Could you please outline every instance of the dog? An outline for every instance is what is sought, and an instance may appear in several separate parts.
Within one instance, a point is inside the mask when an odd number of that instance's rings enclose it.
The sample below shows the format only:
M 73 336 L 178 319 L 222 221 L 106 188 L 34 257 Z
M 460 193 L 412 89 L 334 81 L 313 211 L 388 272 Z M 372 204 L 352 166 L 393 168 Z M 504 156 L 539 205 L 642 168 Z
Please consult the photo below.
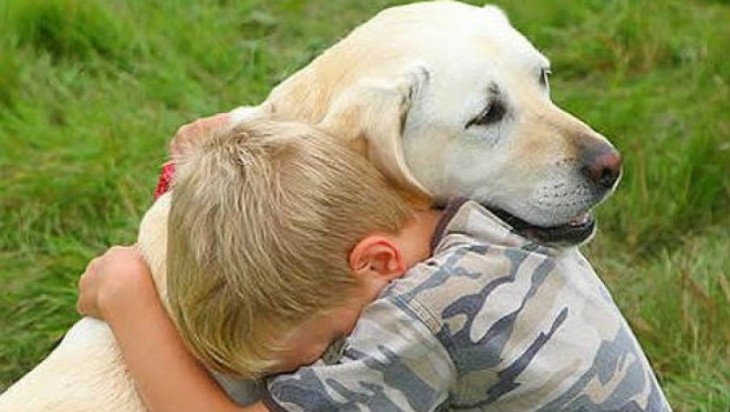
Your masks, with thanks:
M 615 189 L 621 175 L 621 156 L 606 138 L 551 102 L 548 78 L 550 62 L 511 26 L 505 14 L 494 6 L 477 7 L 445 0 L 391 8 L 384 11 L 314 60 L 311 64 L 275 88 L 262 108 L 275 116 L 319 125 L 359 150 L 400 187 L 417 191 L 439 204 L 456 195 L 473 198 L 493 210 L 514 227 L 543 242 L 573 246 L 587 241 L 595 230 L 595 220 L 589 212 Z
M 415 205 L 442 204 L 452 197 L 463 196 L 478 200 L 520 232 L 539 241 L 570 248 L 588 241 L 597 228 L 591 210 L 614 190 L 621 176 L 621 156 L 607 139 L 551 102 L 548 81 L 550 62 L 512 27 L 503 11 L 493 6 L 479 7 L 448 1 L 437 1 L 390 8 L 378 14 L 278 86 L 261 105 L 233 110 L 232 124 L 254 117 L 299 121 L 319 126 L 365 156 L 389 178 Z M 58 347 L 45 360 L 0 396 L 0 411 L 144 411 L 110 330 L 105 323 L 85 318 L 74 324 Z M 140 226 L 138 245 L 151 268 L 160 296 L 165 300 L 166 221 L 170 195 L 163 196 L 149 209 Z M 245 405 L 251 398 L 247 386 L 225 381 L 223 386 L 232 397 Z M 187 132 L 195 123 L 179 131 L 172 148 L 193 144 Z

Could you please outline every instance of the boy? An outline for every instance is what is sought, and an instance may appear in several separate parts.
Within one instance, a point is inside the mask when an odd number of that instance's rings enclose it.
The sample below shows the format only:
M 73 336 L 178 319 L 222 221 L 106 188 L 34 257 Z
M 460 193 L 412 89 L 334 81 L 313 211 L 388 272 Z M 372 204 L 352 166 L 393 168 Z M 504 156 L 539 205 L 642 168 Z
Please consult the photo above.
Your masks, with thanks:
M 314 247 L 337 231 L 350 232 L 346 225 L 319 230 L 306 224 L 323 218 L 305 212 L 330 208 L 338 193 L 346 193 L 345 203 L 356 194 L 374 197 L 389 191 L 375 178 L 353 190 L 356 181 L 375 172 L 359 157 L 341 149 L 324 156 L 300 156 L 310 170 L 326 170 L 336 158 L 350 166 L 298 180 L 264 179 L 266 188 L 277 182 L 274 198 L 285 198 L 294 189 L 297 200 L 271 206 L 272 200 L 236 207 L 234 213 L 245 213 L 248 206 L 260 212 L 251 220 L 230 222 L 231 233 L 254 231 L 247 245 L 225 236 L 211 246 L 190 245 L 193 261 L 177 266 L 182 274 L 188 264 L 212 269 L 207 274 L 226 273 L 222 265 L 243 248 L 249 256 L 233 265 L 244 271 L 250 265 L 269 269 L 258 277 L 225 275 L 208 287 L 169 284 L 173 314 L 190 349 L 211 368 L 246 376 L 291 370 L 320 356 L 329 343 L 351 332 L 337 363 L 316 362 L 289 375 L 281 374 L 269 380 L 263 399 L 269 409 L 314 410 L 362 409 L 381 410 L 433 410 L 439 408 L 497 410 L 665 410 L 669 408 L 639 346 L 599 279 L 576 250 L 560 251 L 537 245 L 517 234 L 488 211 L 471 202 L 454 202 L 437 218 L 435 211 L 397 217 L 392 226 L 366 229 L 330 250 L 339 250 L 352 278 L 318 299 L 297 297 L 307 285 L 313 289 L 325 288 L 330 278 L 316 278 L 324 251 L 310 253 L 297 276 L 313 280 L 287 287 L 287 274 L 270 262 L 271 244 L 283 252 Z M 236 410 L 179 343 L 158 302 L 143 284 L 147 275 L 143 264 L 127 251 L 106 256 L 106 267 L 86 271 L 89 286 L 79 296 L 82 311 L 104 317 L 115 332 L 131 371 L 150 410 Z M 291 177 L 291 159 L 282 160 L 248 149 L 258 160 L 245 159 L 221 175 L 228 176 L 238 168 L 246 181 L 260 179 L 253 172 L 260 168 Z M 311 131 L 292 139 L 268 137 L 272 154 L 301 150 L 334 151 L 337 144 Z M 265 234 L 260 221 L 277 222 L 279 214 L 300 224 L 303 238 L 265 242 L 265 249 L 254 249 Z M 175 192 L 189 179 L 193 188 L 220 186 L 232 191 L 223 184 L 194 178 L 223 161 L 214 155 L 213 160 L 184 164 Z M 342 222 L 382 213 L 384 204 L 356 212 L 351 208 L 336 216 Z M 201 221 L 225 227 L 230 221 L 193 213 L 179 222 Z M 131 322 L 131 305 L 142 306 L 156 322 Z M 432 233 L 433 258 L 415 266 L 399 280 L 405 269 L 428 255 L 428 237 Z M 273 276 L 280 290 L 266 286 L 257 297 L 257 283 Z M 220 261 L 207 265 L 217 248 L 231 248 Z M 172 371 L 176 383 L 155 374 L 162 367 Z M 316 142 L 308 149 L 286 145 L 297 140 Z M 273 327 L 252 328 L 258 316 Z M 238 139 L 234 146 L 260 144 L 251 139 Z M 248 302 L 236 303 L 231 299 L 219 299 L 221 292 Z M 280 334 L 284 325 L 296 326 L 290 335 Z M 111 290 L 121 291 L 112 299 L 101 299 Z M 264 223 L 279 233 L 285 227 Z M 367 304 L 354 330 L 351 325 Z M 213 319 L 211 328 L 206 326 L 206 313 Z M 203 271 L 193 270 L 191 277 L 201 277 Z M 217 200 L 202 196 L 200 204 Z M 401 200 L 383 194 L 396 205 Z M 170 280 L 179 274 L 171 269 Z M 269 303 L 274 310 L 261 309 Z
M 333 340 L 347 335 L 361 308 L 377 297 L 379 290 L 370 291 L 370 282 L 383 280 L 362 277 L 373 267 L 386 277 L 406 270 L 402 267 L 380 268 L 385 241 L 369 235 L 392 236 L 402 230 L 413 212 L 384 179 L 362 159 L 352 159 L 347 148 L 334 144 L 322 133 L 298 123 L 252 121 L 239 128 L 207 137 L 177 161 L 169 219 L 168 244 L 169 297 L 171 312 L 179 331 L 193 353 L 209 367 L 219 372 L 248 378 L 293 369 L 300 364 L 314 362 Z M 310 331 L 314 315 L 339 323 L 333 335 L 314 336 L 310 333 L 297 333 L 297 329 Z M 364 248 L 362 270 L 351 273 L 344 250 L 352 250 L 361 244 Z M 309 356 L 293 355 L 287 343 L 292 341 L 300 350 L 306 337 L 322 339 L 312 343 Z M 421 260 L 429 254 L 425 248 L 417 258 Z M 372 238 L 377 243 L 364 245 L 363 240 Z M 292 331 L 285 338 L 280 331 Z

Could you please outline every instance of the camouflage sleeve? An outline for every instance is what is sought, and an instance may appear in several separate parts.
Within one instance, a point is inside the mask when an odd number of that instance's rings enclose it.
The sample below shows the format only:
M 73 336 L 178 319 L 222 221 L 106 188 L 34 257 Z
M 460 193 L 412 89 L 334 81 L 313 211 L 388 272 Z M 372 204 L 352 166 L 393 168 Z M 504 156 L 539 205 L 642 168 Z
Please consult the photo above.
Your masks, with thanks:
M 263 400 L 271 410 L 302 411 L 337 411 L 341 410 L 390 411 L 432 411 L 444 406 L 451 387 L 455 381 L 455 368 L 444 348 L 419 318 L 401 310 L 392 300 L 380 299 L 366 309 L 345 346 L 343 355 L 337 364 L 327 365 L 321 361 L 287 375 L 280 375 L 268 381 Z

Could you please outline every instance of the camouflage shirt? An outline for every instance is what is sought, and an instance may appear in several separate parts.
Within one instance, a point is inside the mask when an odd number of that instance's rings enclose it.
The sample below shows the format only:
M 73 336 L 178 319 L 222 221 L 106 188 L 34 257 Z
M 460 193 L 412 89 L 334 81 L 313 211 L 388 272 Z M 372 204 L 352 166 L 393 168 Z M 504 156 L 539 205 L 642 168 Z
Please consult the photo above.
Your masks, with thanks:
M 437 230 L 433 257 L 410 270 L 404 277 L 392 283 L 364 312 L 342 350 L 342 355 L 334 364 L 321 361 L 292 373 L 270 378 L 263 399 L 271 410 L 314 411 L 358 410 L 381 411 L 481 410 L 512 411 L 670 410 L 644 353 L 603 283 L 577 249 L 558 250 L 538 245 L 518 235 L 488 211 L 472 201 L 448 209 Z

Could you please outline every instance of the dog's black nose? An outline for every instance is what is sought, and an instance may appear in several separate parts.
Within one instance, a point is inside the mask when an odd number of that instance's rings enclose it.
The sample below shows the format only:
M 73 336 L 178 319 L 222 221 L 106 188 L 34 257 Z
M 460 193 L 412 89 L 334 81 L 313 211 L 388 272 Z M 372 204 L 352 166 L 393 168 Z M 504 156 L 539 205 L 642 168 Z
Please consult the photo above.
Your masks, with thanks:
M 612 148 L 602 151 L 591 156 L 585 156 L 583 166 L 581 169 L 582 173 L 593 183 L 597 185 L 599 188 L 607 190 L 612 188 L 621 174 L 622 159 L 619 153 L 615 149 Z

